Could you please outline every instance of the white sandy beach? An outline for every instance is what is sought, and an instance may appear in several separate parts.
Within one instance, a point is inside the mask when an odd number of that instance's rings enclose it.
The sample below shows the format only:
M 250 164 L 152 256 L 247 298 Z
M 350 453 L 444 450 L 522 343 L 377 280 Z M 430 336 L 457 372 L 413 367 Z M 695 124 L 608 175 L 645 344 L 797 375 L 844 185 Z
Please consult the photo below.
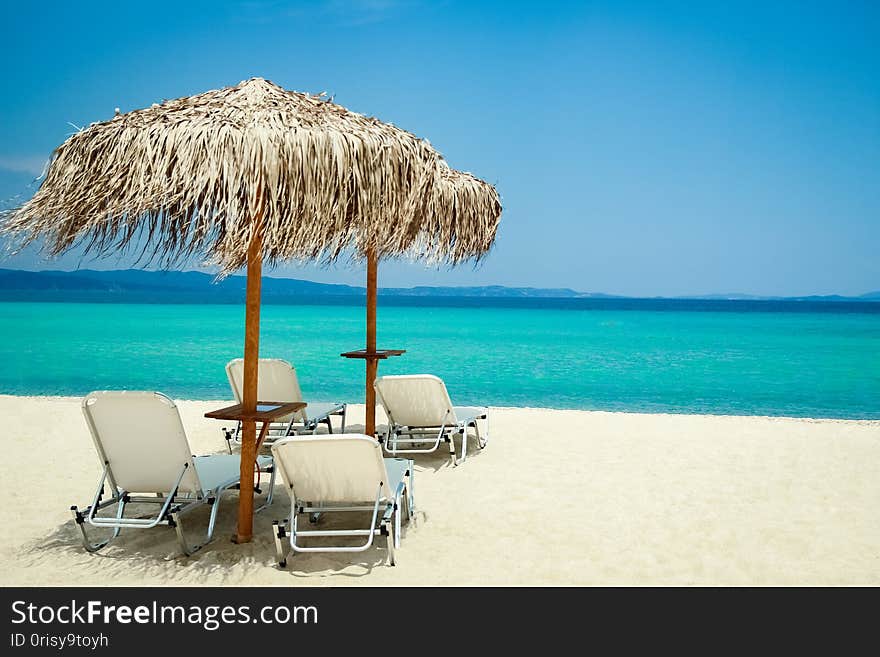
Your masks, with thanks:
M 191 558 L 181 557 L 171 528 L 126 532 L 100 554 L 86 554 L 68 510 L 71 504 L 88 505 L 99 474 L 98 461 L 76 399 L 0 396 L 5 447 L 2 483 L 4 532 L 0 540 L 0 585 L 630 585 L 880 585 L 880 422 L 709 416 L 659 415 L 530 409 L 492 409 L 490 445 L 459 467 L 449 467 L 447 451 L 419 458 L 416 467 L 417 522 L 405 531 L 396 567 L 388 567 L 379 548 L 359 555 L 297 555 L 285 572 L 274 567 L 270 524 L 287 513 L 289 500 L 279 486 L 275 504 L 256 516 L 254 542 L 240 547 L 229 542 L 235 523 L 236 492 L 224 498 L 215 541 Z M 194 450 L 199 454 L 224 451 L 220 422 L 202 417 L 223 402 L 183 402 L 178 404 Z M 204 530 L 207 511 L 190 515 L 187 530 L 193 535 Z M 363 406 L 353 406 L 350 424 L 362 422 Z

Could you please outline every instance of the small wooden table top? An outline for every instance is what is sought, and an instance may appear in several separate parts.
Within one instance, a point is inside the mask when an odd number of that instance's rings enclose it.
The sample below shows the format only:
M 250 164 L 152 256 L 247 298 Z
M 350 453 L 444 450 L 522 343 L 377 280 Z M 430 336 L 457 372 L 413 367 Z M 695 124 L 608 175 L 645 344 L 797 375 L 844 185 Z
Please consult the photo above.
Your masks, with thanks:
M 373 352 L 369 352 L 365 349 L 362 349 L 339 354 L 343 357 L 357 359 L 377 360 L 386 359 L 393 356 L 399 356 L 407 352 L 406 350 L 396 349 L 377 350 Z
M 304 402 L 276 402 L 258 401 L 256 411 L 250 412 L 244 411 L 242 403 L 205 413 L 205 418 L 240 421 L 250 421 L 268 423 L 303 409 L 308 405 Z

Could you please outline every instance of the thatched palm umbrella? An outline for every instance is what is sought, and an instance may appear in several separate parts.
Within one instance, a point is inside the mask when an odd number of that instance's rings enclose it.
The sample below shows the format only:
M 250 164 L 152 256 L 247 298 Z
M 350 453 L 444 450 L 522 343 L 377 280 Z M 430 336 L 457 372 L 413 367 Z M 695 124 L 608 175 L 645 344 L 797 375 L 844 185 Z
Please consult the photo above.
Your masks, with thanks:
M 288 91 L 256 77 L 232 87 L 165 102 L 96 123 L 68 138 L 55 152 L 44 181 L 32 199 L 10 215 L 2 228 L 22 245 L 41 239 L 52 256 L 83 243 L 86 251 L 103 255 L 114 249 L 142 248 L 141 256 L 167 267 L 197 255 L 206 257 L 223 275 L 247 267 L 243 403 L 246 411 L 256 409 L 259 336 L 261 265 L 290 260 L 331 262 L 347 253 L 366 260 L 368 273 L 367 312 L 367 434 L 376 430 L 372 382 L 376 371 L 375 316 L 377 260 L 384 257 L 411 256 L 451 264 L 482 257 L 492 244 L 502 209 L 495 188 L 469 175 L 453 171 L 428 143 L 399 128 L 352 112 L 320 97 Z M 245 421 L 243 431 L 238 541 L 249 541 L 252 533 L 252 468 L 255 455 L 255 421 Z

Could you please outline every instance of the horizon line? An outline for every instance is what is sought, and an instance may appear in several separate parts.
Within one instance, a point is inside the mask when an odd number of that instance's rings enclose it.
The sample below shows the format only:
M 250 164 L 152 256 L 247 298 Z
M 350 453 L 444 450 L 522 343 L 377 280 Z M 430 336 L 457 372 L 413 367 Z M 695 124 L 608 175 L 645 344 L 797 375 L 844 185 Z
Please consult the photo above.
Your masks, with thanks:
M 830 299 L 837 298 L 847 300 L 872 302 L 880 301 L 880 288 L 853 295 L 837 293 L 820 294 L 816 293 L 784 295 L 780 294 L 763 294 L 739 292 L 717 292 L 665 295 L 638 295 L 597 292 L 587 292 L 568 287 L 553 286 L 547 287 L 528 285 L 511 285 L 491 283 L 482 285 L 416 285 L 407 287 L 395 286 L 378 287 L 379 290 L 468 290 L 498 288 L 509 290 L 523 290 L 543 292 L 562 291 L 576 295 L 580 298 L 603 298 L 630 299 L 710 300 L 753 301 L 767 300 Z M 107 273 L 136 271 L 157 274 L 182 274 L 193 273 L 211 277 L 217 280 L 217 274 L 196 269 L 144 269 L 132 267 L 120 269 L 100 269 L 80 268 L 67 270 L 59 269 L 32 269 L 0 267 L 0 271 L 46 274 Z M 351 288 L 354 290 L 365 291 L 365 286 L 342 283 L 329 283 L 287 276 L 271 276 L 265 273 L 262 278 L 302 282 L 323 286 Z M 245 278 L 244 274 L 230 274 L 224 278 Z

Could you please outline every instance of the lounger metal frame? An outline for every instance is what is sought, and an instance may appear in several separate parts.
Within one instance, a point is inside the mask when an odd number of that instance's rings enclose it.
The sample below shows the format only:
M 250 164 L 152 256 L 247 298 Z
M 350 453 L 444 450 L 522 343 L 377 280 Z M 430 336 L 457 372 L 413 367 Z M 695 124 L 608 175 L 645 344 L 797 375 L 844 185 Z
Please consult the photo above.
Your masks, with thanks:
M 413 427 L 397 424 L 386 406 L 386 413 L 388 417 L 388 424 L 384 438 L 380 439 L 386 452 L 391 455 L 423 453 L 431 453 L 438 449 L 442 441 L 448 442 L 450 454 L 454 465 L 459 465 L 467 459 L 468 433 L 468 428 L 472 426 L 480 449 L 484 449 L 488 442 L 488 427 L 485 435 L 480 433 L 477 421 L 484 420 L 488 423 L 488 412 L 477 416 L 463 419 L 449 425 L 442 425 L 438 427 Z M 462 450 L 461 458 L 457 460 L 453 436 L 457 434 L 461 435 Z M 429 442 L 429 447 L 421 448 L 401 448 L 400 445 L 424 445 Z M 432 444 L 429 437 L 434 436 Z
M 179 492 L 179 488 L 190 467 L 195 467 L 193 459 L 208 458 L 191 456 L 180 467 L 180 471 L 171 490 L 155 492 L 155 496 L 144 495 L 150 491 L 139 491 L 140 495 L 127 491 L 118 485 L 94 420 L 88 409 L 91 401 L 97 393 L 91 393 L 82 400 L 84 416 L 103 465 L 103 470 L 90 505 L 81 511 L 75 504 L 69 508 L 80 531 L 84 547 L 89 552 L 95 552 L 106 546 L 119 535 L 122 529 L 130 528 L 149 529 L 161 524 L 173 527 L 182 552 L 188 557 L 212 541 L 221 495 L 227 490 L 240 488 L 240 481 L 236 479 L 209 489 L 203 489 L 196 492 Z M 184 515 L 205 504 L 212 507 L 206 536 L 204 542 L 191 546 L 185 537 L 181 520 Z M 154 516 L 147 518 L 124 517 L 127 504 L 143 504 L 158 505 L 159 509 Z M 255 510 L 259 511 L 270 505 L 273 499 L 276 468 L 273 460 L 254 468 L 261 474 L 270 473 L 269 488 L 265 504 Z M 86 530 L 86 523 L 95 527 L 114 529 L 107 539 L 95 542 L 90 539 Z M 98 516 L 99 512 L 113 506 L 117 507 L 114 516 Z M 165 400 L 173 407 L 173 402 L 159 393 L 149 393 Z M 106 486 L 110 489 L 110 497 L 105 500 Z M 258 494 L 261 490 L 258 485 L 255 490 Z M 201 481 L 195 472 L 201 489 Z
M 77 506 L 69 507 L 80 530 L 85 549 L 90 552 L 97 552 L 115 539 L 123 528 L 134 528 L 147 529 L 163 524 L 174 528 L 183 555 L 190 556 L 212 541 L 221 496 L 226 490 L 239 489 L 239 482 L 235 481 L 201 493 L 178 493 L 178 487 L 189 467 L 188 463 L 184 464 L 172 490 L 166 494 L 158 493 L 153 497 L 132 495 L 115 484 L 109 462 L 105 462 L 104 468 L 91 504 L 81 511 Z M 184 515 L 205 504 L 212 507 L 205 541 L 191 546 L 185 537 L 181 520 Z M 161 505 L 158 512 L 150 518 L 125 518 L 124 513 L 128 503 Z M 111 536 L 103 541 L 93 542 L 89 539 L 85 524 L 114 530 Z M 255 511 L 259 512 L 271 504 L 273 499 L 276 469 L 273 464 L 260 469 L 260 473 L 271 473 L 266 503 Z M 117 509 L 114 517 L 98 517 L 98 512 L 115 504 Z M 109 499 L 104 499 L 105 483 L 109 483 L 109 488 L 113 493 Z M 262 492 L 259 487 L 254 491 Z
M 410 459 L 403 481 L 399 482 L 394 492 L 394 498 L 390 500 L 382 496 L 383 481 L 379 483 L 375 500 L 372 505 L 352 505 L 329 503 L 314 504 L 296 499 L 292 500 L 290 516 L 284 520 L 272 522 L 277 564 L 285 569 L 290 552 L 315 553 L 363 552 L 369 549 L 377 535 L 385 536 L 389 565 L 395 566 L 395 548 L 399 548 L 401 532 L 401 511 L 405 512 L 407 523 L 415 512 L 413 485 L 414 462 Z M 299 530 L 297 517 L 301 514 L 309 514 L 311 523 L 316 524 L 317 520 L 326 513 L 347 512 L 362 512 L 371 510 L 371 523 L 367 528 L 335 530 Z M 298 543 L 297 538 L 322 537 L 359 537 L 366 537 L 364 544 L 353 546 L 336 546 L 308 547 Z M 288 547 L 284 539 L 289 537 Z
M 454 407 L 450 399 L 445 384 L 440 378 L 432 375 L 417 375 L 395 376 L 383 377 L 374 382 L 377 398 L 385 410 L 388 420 L 384 437 L 380 438 L 384 451 L 390 455 L 430 453 L 436 451 L 444 440 L 448 444 L 452 465 L 459 465 L 467 459 L 468 429 L 472 426 L 480 449 L 485 448 L 488 442 L 488 409 L 469 407 Z M 443 398 L 440 403 L 431 412 L 422 414 L 422 419 L 432 424 L 407 425 L 397 419 L 389 404 L 386 395 L 383 391 L 383 383 L 387 381 L 406 379 L 418 384 L 430 383 Z M 457 434 L 461 436 L 461 458 L 456 458 L 455 446 L 453 436 Z M 485 420 L 487 424 L 485 436 L 480 433 L 478 420 Z M 470 411 L 470 414 L 459 417 L 457 411 Z M 406 417 L 406 413 L 398 405 L 397 410 Z M 439 419 L 443 421 L 434 424 Z

